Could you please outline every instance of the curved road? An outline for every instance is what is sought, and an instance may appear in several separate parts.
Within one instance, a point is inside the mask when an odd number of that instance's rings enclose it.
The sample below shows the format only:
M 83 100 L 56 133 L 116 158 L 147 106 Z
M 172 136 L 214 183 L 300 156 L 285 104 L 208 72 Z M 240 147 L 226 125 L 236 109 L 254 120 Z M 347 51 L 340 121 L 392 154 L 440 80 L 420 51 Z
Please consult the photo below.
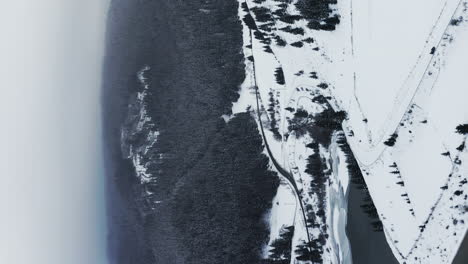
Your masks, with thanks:
M 255 60 L 254 58 L 253 65 L 253 76 L 255 89 L 256 99 L 257 114 L 260 128 L 263 140 L 269 157 L 277 171 L 286 179 L 293 188 L 298 201 L 300 205 L 300 208 L 306 230 L 308 245 L 310 252 L 311 250 L 311 242 L 310 235 L 307 228 L 307 218 L 305 212 L 301 194 L 300 190 L 298 188 L 294 178 L 290 172 L 289 172 L 280 165 L 275 158 L 270 148 L 265 134 L 263 125 L 261 119 L 260 105 L 260 101 L 258 87 L 256 79 Z M 250 29 L 250 38 L 253 39 L 252 29 Z M 252 50 L 252 56 L 255 58 L 253 55 L 253 47 Z

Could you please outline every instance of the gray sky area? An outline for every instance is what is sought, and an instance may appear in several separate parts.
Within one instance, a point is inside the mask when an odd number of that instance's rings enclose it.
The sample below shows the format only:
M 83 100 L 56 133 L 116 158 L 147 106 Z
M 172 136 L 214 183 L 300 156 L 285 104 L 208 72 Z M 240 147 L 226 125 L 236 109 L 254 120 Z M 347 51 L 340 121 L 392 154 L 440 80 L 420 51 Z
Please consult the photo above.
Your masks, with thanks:
M 101 154 L 100 89 L 101 64 L 104 45 L 104 26 L 108 0 L 1 0 L 0 21 L 0 209 L 0 263 L 17 264 L 96 264 L 107 263 L 106 252 L 106 230 L 103 165 Z

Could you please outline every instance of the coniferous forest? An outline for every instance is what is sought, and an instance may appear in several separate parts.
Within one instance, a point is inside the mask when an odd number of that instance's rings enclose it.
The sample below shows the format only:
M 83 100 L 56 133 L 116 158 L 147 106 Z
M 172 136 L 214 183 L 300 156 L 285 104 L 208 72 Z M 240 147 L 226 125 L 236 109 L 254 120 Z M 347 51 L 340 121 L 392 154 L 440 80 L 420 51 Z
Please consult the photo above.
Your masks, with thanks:
M 111 227 L 110 250 L 117 263 L 260 263 L 262 248 L 268 240 L 268 232 L 264 216 L 269 209 L 279 181 L 277 175 L 269 170 L 268 159 L 263 153 L 262 141 L 251 113 L 238 114 L 227 124 L 220 116 L 230 114 L 231 104 L 238 96 L 238 88 L 244 78 L 241 26 L 237 16 L 238 4 L 234 1 L 184 1 L 114 0 L 109 14 L 104 79 L 104 94 L 108 158 L 110 195 Z M 160 134 L 154 148 L 166 157 L 151 173 L 158 176 L 155 184 L 144 186 L 137 180 L 130 160 L 124 157 L 118 147 L 120 143 L 120 130 L 127 111 L 128 98 L 133 96 L 139 85 L 136 74 L 144 66 L 149 66 L 149 96 L 146 101 L 148 112 Z M 151 210 L 146 206 L 148 202 L 145 192 L 149 188 L 157 195 L 158 206 Z

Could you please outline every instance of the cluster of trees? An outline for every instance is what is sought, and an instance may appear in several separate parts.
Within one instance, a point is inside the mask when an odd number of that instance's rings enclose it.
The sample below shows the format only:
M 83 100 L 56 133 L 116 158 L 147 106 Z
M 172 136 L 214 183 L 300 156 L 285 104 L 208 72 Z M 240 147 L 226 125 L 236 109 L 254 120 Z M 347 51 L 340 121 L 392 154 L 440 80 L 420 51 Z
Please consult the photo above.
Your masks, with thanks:
M 291 131 L 295 132 L 295 136 L 299 138 L 307 134 L 307 128 L 311 125 L 312 121 L 311 117 L 309 117 L 309 113 L 305 110 L 300 108 L 295 111 L 293 118 L 289 120 L 288 126 L 288 130 Z
M 391 170 L 390 173 L 396 175 L 397 175 L 397 183 L 395 184 L 401 185 L 399 186 L 404 187 L 405 185 L 400 171 L 396 162 L 394 162 L 390 165 L 389 166 Z M 406 203 L 410 205 L 411 205 L 411 201 L 407 192 L 404 193 L 400 196 L 404 198 Z M 415 215 L 413 207 L 409 209 L 410 213 L 414 216 Z M 403 190 L 407 190 L 405 189 L 403 188 Z
M 273 0 L 277 2 L 275 11 L 272 12 L 270 9 L 263 7 L 255 7 L 250 10 L 253 11 L 258 22 L 265 23 L 264 31 L 271 33 L 273 28 L 275 24 L 275 20 L 280 20 L 290 24 L 292 24 L 296 21 L 301 19 L 301 16 L 295 15 L 288 15 L 286 11 L 290 1 L 288 0 Z M 257 4 L 261 4 L 267 1 L 265 0 L 254 0 L 253 2 Z
M 306 206 L 307 220 L 307 226 L 317 228 L 321 231 L 317 236 L 311 238 L 310 244 L 307 244 L 308 254 L 298 254 L 304 258 L 314 259 L 314 262 L 321 263 L 321 256 L 323 253 L 323 247 L 325 244 L 328 237 L 326 222 L 327 217 L 325 213 L 326 207 L 325 200 L 326 202 L 326 186 L 329 179 L 330 173 L 326 164 L 326 161 L 321 157 L 319 144 L 315 142 L 307 145 L 307 147 L 312 149 L 314 153 L 308 157 L 307 161 L 308 161 L 305 172 L 312 176 L 312 182 L 309 190 L 310 195 L 315 194 L 318 198 L 314 208 L 310 205 Z M 306 253 L 306 251 L 302 252 Z
M 283 69 L 281 67 L 277 67 L 275 70 L 275 75 L 274 73 L 276 80 L 276 82 L 281 85 L 284 85 L 285 83 L 285 79 Z
M 287 45 L 287 43 L 284 39 L 277 35 L 274 37 L 275 43 L 275 44 L 281 47 L 283 47 Z
M 272 26 L 274 25 L 274 21 L 272 18 L 270 10 L 266 8 L 262 7 L 253 7 L 251 10 L 245 1 L 241 5 L 241 7 L 246 14 L 243 19 L 245 23 L 253 33 L 255 38 L 259 40 L 263 44 L 264 44 L 263 48 L 265 52 L 272 53 L 272 51 L 269 45 L 271 44 L 271 36 Z M 255 21 L 252 16 L 251 11 L 255 16 Z M 266 32 L 266 35 L 260 31 Z M 260 22 L 259 25 L 257 25 L 257 22 Z
M 255 15 L 256 21 L 263 23 L 270 23 L 268 24 L 274 23 L 272 15 L 270 9 L 269 9 L 265 7 L 261 7 L 255 6 L 250 9 Z M 266 30 L 269 31 L 271 30 Z
M 260 22 L 271 22 L 273 18 L 289 24 L 293 24 L 297 21 L 304 19 L 308 20 L 308 27 L 317 30 L 326 30 L 330 31 L 335 29 L 337 24 L 339 24 L 340 20 L 339 15 L 333 13 L 333 11 L 330 5 L 337 3 L 337 0 L 298 0 L 295 4 L 296 8 L 300 11 L 301 15 L 292 15 L 287 13 L 286 11 L 291 1 L 287 0 L 275 0 L 277 9 L 272 13 L 266 9 L 258 10 L 258 16 L 256 12 L 256 17 L 258 17 Z M 254 0 L 254 3 L 259 4 L 264 3 L 266 0 Z
M 303 17 L 299 15 L 292 15 L 285 13 L 286 9 L 278 9 L 281 11 L 275 11 L 278 16 L 279 16 L 279 20 L 286 23 L 290 24 L 294 24 L 295 22 L 301 20 L 299 19 L 303 19 Z
M 303 47 L 303 45 L 304 45 L 302 41 L 296 41 L 298 42 L 294 42 L 290 44 L 290 45 L 294 47 L 299 48 Z
M 334 130 L 330 128 L 325 130 L 320 127 L 310 127 L 309 135 L 311 135 L 314 141 L 306 146 L 314 151 L 308 158 L 305 172 L 312 176 L 312 180 L 310 188 L 310 195 L 315 194 L 317 198 L 315 211 L 311 206 L 306 206 L 308 226 L 318 228 L 320 231 L 318 235 L 311 238 L 311 241 L 304 246 L 298 248 L 297 252 L 299 260 L 311 260 L 315 263 L 321 263 L 323 262 L 322 258 L 324 246 L 329 235 L 328 234 L 327 226 L 325 225 L 327 217 L 325 213 L 326 209 L 326 186 L 330 176 L 330 172 L 325 159 L 321 156 L 320 145 L 329 144 L 329 140 L 324 142 L 324 138 L 330 137 Z M 324 117 L 319 114 L 317 120 L 320 120 Z M 323 133 L 331 133 L 328 135 Z M 315 131 L 311 130 L 318 129 Z
M 284 262 L 289 264 L 291 259 L 292 243 L 292 239 L 294 235 L 294 226 L 290 226 L 288 227 L 282 227 L 279 238 L 278 238 L 271 242 L 270 246 L 271 248 L 269 252 L 269 257 L 271 260 Z
M 242 19 L 243 19 L 243 21 L 247 26 L 250 30 L 256 30 L 257 28 L 255 21 L 252 16 L 251 17 L 250 11 L 245 1 L 241 5 L 241 7 L 246 14 L 245 15 Z
M 451 19 L 450 24 L 450 25 L 455 26 L 457 26 L 464 21 L 464 19 L 461 15 L 460 17 Z
M 312 142 L 305 147 L 312 149 L 313 153 L 308 157 L 305 172 L 312 176 L 312 180 L 309 192 L 317 196 L 316 209 L 309 205 L 306 208 L 308 226 L 320 229 L 319 235 L 311 238 L 311 241 L 300 246 L 295 250 L 298 256 L 298 260 L 311 260 L 315 263 L 323 263 L 322 257 L 325 243 L 328 236 L 326 222 L 325 206 L 326 192 L 326 186 L 330 175 L 330 171 L 325 160 L 321 154 L 321 147 L 328 147 L 331 142 L 331 138 L 334 132 L 341 129 L 341 123 L 346 117 L 346 112 L 335 112 L 328 104 L 327 100 L 322 96 L 316 96 L 313 101 L 324 106 L 324 110 L 322 112 L 310 114 L 305 109 L 297 109 L 289 123 L 289 127 L 290 131 L 295 131 L 295 135 L 299 137 L 307 133 L 312 138 Z
M 280 0 L 275 0 L 278 2 L 276 10 L 272 12 L 269 8 L 256 6 L 249 9 L 248 5 L 244 1 L 241 5 L 244 11 L 248 13 L 251 12 L 255 15 L 256 22 L 249 13 L 244 19 L 244 21 L 249 28 L 254 31 L 254 36 L 264 44 L 264 49 L 266 52 L 273 53 L 269 46 L 273 40 L 276 45 L 283 47 L 287 45 L 287 43 L 284 39 L 277 35 L 274 30 L 276 25 L 275 21 L 279 20 L 291 24 L 303 18 L 299 15 L 288 15 L 286 11 L 290 1 Z M 304 30 L 301 28 L 295 27 L 287 26 L 279 29 L 279 30 L 297 35 L 304 35 Z M 303 47 L 303 41 L 298 41 L 290 44 L 295 47 Z M 260 4 L 266 1 L 263 0 L 255 0 L 254 3 Z M 258 26 L 253 24 L 258 23 Z
M 308 20 L 308 27 L 315 30 L 321 30 L 332 31 L 336 29 L 336 25 L 340 24 L 340 18 L 338 14 L 333 14 L 333 9 L 329 6 L 332 4 L 336 4 L 338 0 L 298 0 L 295 5 L 300 12 L 303 17 Z
M 398 137 L 398 134 L 397 133 L 393 133 L 384 143 L 386 145 L 391 147 L 394 146 Z
M 347 167 L 350 178 L 351 183 L 356 185 L 358 189 L 359 189 L 363 192 L 364 196 L 361 207 L 368 216 L 371 221 L 374 231 L 379 232 L 383 232 L 383 225 L 379 217 L 377 210 L 368 190 L 368 188 L 365 181 L 360 168 L 348 143 L 343 133 L 338 134 L 337 142 L 340 148 L 344 153 L 346 158 Z
M 465 141 L 461 143 L 462 144 L 458 146 L 457 149 L 459 151 L 463 151 L 464 150 L 466 146 L 465 145 Z
M 321 233 L 320 233 L 317 239 L 312 240 L 310 244 L 306 242 L 304 242 L 301 244 L 297 245 L 296 249 L 295 250 L 296 256 L 297 254 L 296 259 L 300 261 L 311 261 L 314 263 L 323 263 L 323 257 L 322 259 L 323 252 L 323 248 L 322 246 L 325 242 L 325 235 Z
M 463 135 L 468 135 L 468 124 L 460 124 L 462 125 L 458 125 L 456 128 L 456 132 Z
M 275 139 L 277 140 L 281 140 L 282 136 L 279 131 L 279 125 L 277 121 L 277 106 L 279 105 L 279 101 L 274 97 L 273 91 L 269 91 L 269 101 L 267 113 L 268 111 L 270 118 L 270 131 L 272 131 Z
M 288 0 L 275 0 L 276 4 L 275 12 L 264 6 L 256 6 L 249 8 L 245 1 L 241 5 L 243 9 L 247 14 L 243 19 L 246 24 L 253 32 L 255 37 L 264 45 L 263 48 L 265 52 L 272 53 L 270 46 L 273 40 L 276 45 L 283 47 L 289 44 L 275 32 L 276 20 L 291 24 L 278 30 L 296 35 L 304 35 L 304 29 L 291 26 L 296 22 L 305 18 L 308 22 L 307 26 L 311 29 L 320 30 L 333 31 L 340 22 L 340 15 L 334 14 L 330 4 L 336 4 L 337 0 L 300 0 L 295 3 L 296 8 L 301 12 L 301 15 L 292 15 L 287 12 L 287 8 L 292 2 Z M 309 38 L 291 43 L 291 46 L 299 48 L 303 47 L 305 43 L 312 43 L 313 39 Z M 254 0 L 254 3 L 261 4 L 266 0 Z M 250 14 L 251 11 L 255 15 L 255 21 Z M 318 46 L 313 49 L 318 51 Z
M 307 147 L 312 149 L 314 153 L 308 157 L 307 161 L 308 161 L 305 172 L 313 176 L 312 185 L 311 187 L 319 188 L 325 184 L 328 179 L 327 166 L 324 159 L 321 157 L 320 152 L 319 144 L 315 142 L 307 145 Z M 323 191 L 319 191 L 315 192 L 320 196 L 322 194 L 324 195 Z M 319 197 L 322 198 L 324 197 Z
M 346 113 L 343 111 L 334 111 L 328 104 L 323 96 L 318 96 L 313 100 L 319 103 L 323 102 L 326 107 L 324 111 L 314 114 L 309 114 L 305 109 L 297 109 L 293 118 L 289 122 L 288 130 L 294 131 L 297 137 L 301 137 L 307 133 L 317 142 L 321 144 L 325 147 L 329 146 L 333 132 L 341 129 L 341 123 L 346 117 Z
M 280 30 L 296 35 L 304 35 L 304 33 L 305 33 L 303 28 L 297 27 L 292 27 L 289 25 L 287 26 L 280 29 Z

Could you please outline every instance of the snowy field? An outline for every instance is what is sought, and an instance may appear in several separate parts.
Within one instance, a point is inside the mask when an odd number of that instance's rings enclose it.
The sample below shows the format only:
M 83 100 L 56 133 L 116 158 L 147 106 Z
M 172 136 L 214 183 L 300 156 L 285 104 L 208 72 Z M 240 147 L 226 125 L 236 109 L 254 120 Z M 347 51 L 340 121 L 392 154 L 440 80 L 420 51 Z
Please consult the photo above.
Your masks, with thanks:
M 284 178 L 269 217 L 271 225 L 271 242 L 277 237 L 282 226 L 295 226 L 291 263 L 296 263 L 294 247 L 307 240 L 321 239 L 321 234 L 327 238 L 320 243 L 322 258 L 325 263 L 351 263 L 349 247 L 344 230 L 346 223 L 346 196 L 349 179 L 344 155 L 337 146 L 336 136 L 332 137 L 331 144 L 323 144 L 307 134 L 301 135 L 291 129 L 293 121 L 304 112 L 314 119 L 330 107 L 336 112 L 343 111 L 347 114 L 343 124 L 344 134 L 361 169 L 378 212 L 388 243 L 400 263 L 449 263 L 453 258 L 467 230 L 468 187 L 465 162 L 467 162 L 466 135 L 457 132 L 457 126 L 468 123 L 468 111 L 464 105 L 468 94 L 464 77 L 468 64 L 468 42 L 467 1 L 452 0 L 378 1 L 339 1 L 337 5 L 331 5 L 330 17 L 339 15 L 339 22 L 334 30 L 319 30 L 310 27 L 310 21 L 299 13 L 297 2 L 240 0 L 239 17 L 243 21 L 244 51 L 246 66 L 246 79 L 241 88 L 240 99 L 233 107 L 234 114 L 249 109 L 260 116 L 259 124 L 265 128 L 265 137 L 274 159 L 294 177 L 294 184 Z M 312 188 L 318 176 L 307 173 L 309 158 L 317 153 L 324 164 L 323 172 L 328 175 L 327 181 L 320 190 Z M 316 224 L 305 224 L 302 214 L 306 214 L 306 220 Z M 296 204 L 303 202 L 304 211 Z M 325 210 L 325 216 L 320 216 L 320 209 Z M 298 192 L 290 185 L 297 184 Z

